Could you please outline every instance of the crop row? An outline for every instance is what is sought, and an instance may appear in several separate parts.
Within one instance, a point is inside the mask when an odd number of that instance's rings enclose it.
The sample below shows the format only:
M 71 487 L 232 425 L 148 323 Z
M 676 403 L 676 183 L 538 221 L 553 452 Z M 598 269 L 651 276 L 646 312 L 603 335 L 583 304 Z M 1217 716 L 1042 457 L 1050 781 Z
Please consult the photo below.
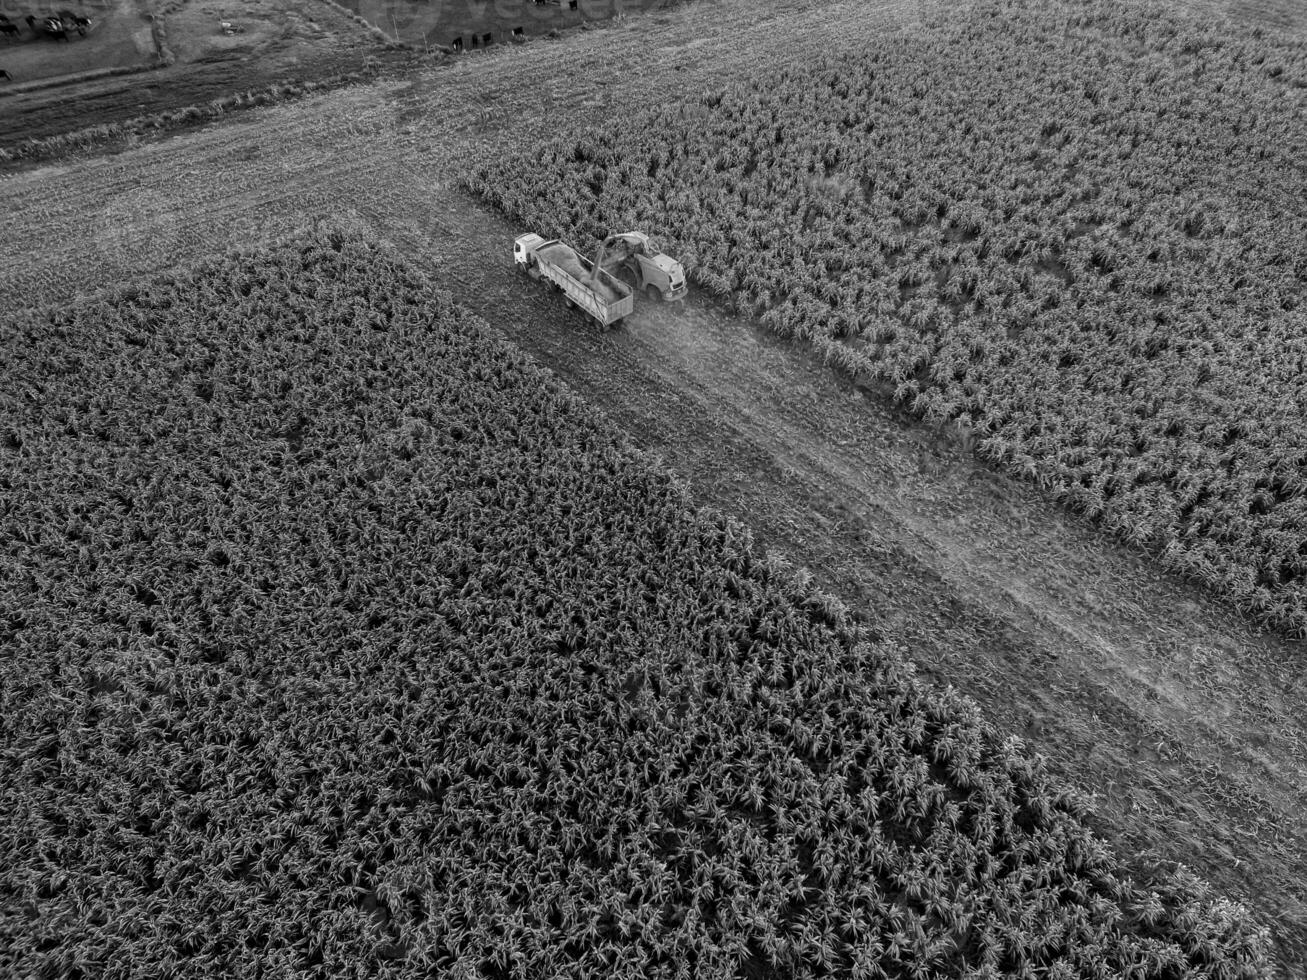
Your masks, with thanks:
M 1136 883 L 1086 827 L 1084 802 L 1052 783 L 1021 743 L 989 728 L 968 700 L 921 685 L 903 660 L 728 519 L 695 509 L 686 491 L 559 385 L 388 252 L 350 234 L 321 229 L 260 250 L 235 253 L 171 276 L 22 318 L 0 377 L 0 541 L 0 971 L 11 977 L 271 975 L 513 977 L 928 977 L 1256 977 L 1266 966 L 1267 933 L 1181 868 Z
M 840 367 L 877 382 L 928 421 L 961 428 L 992 461 L 1042 484 L 1066 503 L 1226 597 L 1295 633 L 1307 628 L 1307 509 L 1302 467 L 1307 466 L 1306 213 L 1299 162 L 1307 149 L 1307 46 L 1173 19 L 1154 7 L 1101 1 L 1027 6 L 992 2 L 923 29 L 814 53 L 802 45 L 790 63 L 768 63 L 766 80 L 654 104 L 610 123 L 563 129 L 548 144 L 488 158 L 465 172 L 464 183 L 526 226 L 588 247 L 609 230 L 643 226 L 677 254 L 698 284 L 780 333 L 804 338 Z

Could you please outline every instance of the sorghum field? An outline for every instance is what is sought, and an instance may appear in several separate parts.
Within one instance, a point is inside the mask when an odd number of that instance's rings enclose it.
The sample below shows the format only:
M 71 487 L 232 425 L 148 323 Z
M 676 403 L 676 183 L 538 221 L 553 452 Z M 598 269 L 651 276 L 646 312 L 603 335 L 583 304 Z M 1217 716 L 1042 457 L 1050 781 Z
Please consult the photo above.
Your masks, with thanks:
M 0 964 L 10 976 L 226 976 L 313 969 L 328 976 L 589 977 L 1003 977 L 1258 977 L 1266 941 L 1237 908 L 1183 873 L 1136 883 L 1082 823 L 1086 805 L 955 693 L 926 690 L 908 665 L 733 522 L 695 507 L 676 480 L 402 261 L 355 235 L 322 228 L 261 251 L 249 250 L 21 319 L 2 379 L 6 563 L 0 771 Z
M 652 105 L 597 128 L 580 115 L 545 145 L 489 154 L 465 184 L 523 224 L 588 244 L 615 228 L 646 227 L 679 256 L 698 283 L 778 332 L 810 342 L 830 363 L 874 382 L 929 422 L 956 428 L 991 462 L 1036 481 L 1078 511 L 1219 595 L 1299 637 L 1307 635 L 1307 387 L 1307 180 L 1307 44 L 1262 32 L 1230 36 L 1177 21 L 1162 5 L 1120 0 L 1037 4 L 1006 0 L 939 17 L 929 30 L 768 61 L 757 77 Z
M 0 726 L 0 975 L 544 975 L 629 970 L 750 977 L 853 973 L 853 955 L 884 939 L 883 972 L 956 977 L 1015 967 L 1020 933 L 1037 933 L 1030 973 L 1131 975 L 1200 977 L 1223 971 L 1296 980 L 1307 970 L 1307 685 L 1293 622 L 1122 541 L 1112 516 L 1083 519 L 1068 488 L 1016 456 L 998 465 L 980 422 L 927 411 L 949 384 L 913 372 L 904 398 L 881 366 L 899 362 L 885 324 L 933 300 L 939 330 L 987 313 L 974 298 L 943 296 L 932 239 L 970 236 L 936 212 L 886 264 L 894 302 L 843 337 L 824 332 L 821 307 L 785 299 L 791 330 L 744 288 L 722 295 L 712 276 L 775 276 L 722 243 L 739 214 L 697 135 L 641 128 L 682 102 L 707 122 L 782 79 L 773 107 L 787 134 L 766 165 L 774 183 L 807 166 L 788 100 L 807 68 L 836 99 L 827 68 L 874 56 L 900 74 L 869 113 L 899 139 L 880 143 L 889 187 L 932 196 L 944 167 L 966 188 L 1014 170 L 1039 181 L 1056 215 L 1062 190 L 1028 154 L 1115 125 L 1072 93 L 1134 86 L 1137 59 L 1159 72 L 1125 178 L 1092 154 L 1084 165 L 1110 182 L 1153 181 L 1132 207 L 1169 222 L 1171 196 L 1196 186 L 1225 227 L 1166 238 L 1168 269 L 1223 269 L 1196 254 L 1254 244 L 1248 272 L 1272 279 L 1271 299 L 1227 283 L 1294 347 L 1290 281 L 1265 215 L 1300 223 L 1297 74 L 1303 12 L 1287 0 L 1174 0 L 1164 6 L 904 0 L 698 0 L 575 34 L 477 52 L 256 110 L 199 113 L 208 124 L 41 142 L 58 160 L 11 159 L 0 182 Z M 567 161 L 569 150 L 613 143 L 656 146 L 658 204 L 688 235 L 652 214 L 643 227 L 697 271 L 685 305 L 639 303 L 620 331 L 597 334 L 546 291 L 512 273 L 508 246 L 522 231 L 553 231 L 584 247 L 599 231 L 564 202 L 579 171 L 611 196 L 596 162 Z M 755 216 L 813 245 L 846 299 L 817 230 L 871 194 L 881 185 L 813 166 L 791 219 L 769 214 L 785 195 L 752 187 Z M 1083 281 L 1108 274 L 1068 249 L 995 265 L 1031 274 L 995 306 L 1038 298 L 1097 317 L 1102 303 Z M 1029 130 L 994 144 L 1009 167 L 950 163 L 935 106 L 952 118 L 974 91 L 1002 108 L 955 127 Z M 562 180 L 533 218 L 467 192 L 497 158 L 509 198 L 529 176 L 516 161 L 531 146 Z M 1274 356 L 1252 316 L 1227 364 L 1231 415 L 1254 391 L 1289 392 L 1284 375 L 1243 370 L 1237 352 Z M 973 376 L 998 391 L 1006 356 L 1036 371 L 1044 332 L 1004 334 Z M 698 564 L 630 576 L 647 550 L 699 542 Z M 539 399 L 504 380 L 522 369 L 557 395 L 555 422 L 524 429 Z M 454 839 L 511 856 L 478 885 Z M 947 717 L 981 782 L 963 787 L 944 751 Z M 1229 344 L 1240 309 L 1212 293 L 1212 343 Z M 634 534 L 637 496 L 684 534 Z M 841 130 L 815 103 L 799 122 L 827 143 Z M 579 667 L 570 712 L 539 691 Z M 1132 355 L 1085 340 L 1108 374 L 1133 365 Z M 516 545 L 544 526 L 573 534 L 533 553 Z M 908 251 L 936 273 L 917 285 L 897 281 Z M 712 629 L 690 592 L 742 618 Z M 394 850 L 410 829 L 433 843 L 419 858 Z M 1021 190 L 1025 230 L 1055 241 Z M 277 240 L 318 213 L 338 228 Z M 462 514 L 472 531 L 436 544 L 441 527 Z M 759 256 L 795 276 L 785 243 Z M 650 481 L 623 483 L 592 450 Z M 87 574 L 97 593 L 53 575 L 57 567 Z M 1204 22 L 1185 10 L 1220 8 L 1238 21 Z M 994 839 L 972 818 L 993 797 Z M 436 674 L 432 649 L 469 658 Z M 982 40 L 1011 85 L 961 37 Z M 533 801 L 552 823 L 513 821 Z M 322 336 L 366 336 L 349 354 Z M 555 757 L 528 755 L 531 738 L 558 746 Z M 687 220 L 698 194 L 717 217 Z M 1043 367 L 1049 391 L 1074 369 Z M 599 608 L 585 632 L 567 615 Z M 130 397 L 110 378 L 144 377 Z M 519 596 L 558 597 L 519 612 Z

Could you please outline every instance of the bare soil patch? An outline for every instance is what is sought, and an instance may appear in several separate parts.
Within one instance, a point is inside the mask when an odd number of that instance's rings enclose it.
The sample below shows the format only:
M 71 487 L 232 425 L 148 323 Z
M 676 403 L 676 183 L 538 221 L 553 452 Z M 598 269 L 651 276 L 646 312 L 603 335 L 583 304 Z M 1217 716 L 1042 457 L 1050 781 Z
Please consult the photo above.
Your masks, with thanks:
M 396 39 L 420 47 L 448 47 L 458 38 L 468 50 L 490 33 L 492 45 L 512 41 L 514 30 L 520 29 L 523 40 L 542 37 L 553 31 L 566 31 L 611 18 L 644 13 L 669 7 L 673 0 L 577 0 L 574 8 L 569 0 L 538 2 L 531 0 L 510 0 L 465 2 L 410 0 L 341 0 L 342 4 Z
M 7 5 L 0 9 L 19 29 L 18 36 L 0 43 L 0 64 L 12 77 L 12 84 L 0 82 L 12 90 L 67 75 L 113 69 L 145 68 L 157 63 L 157 53 L 152 34 L 147 5 L 143 0 L 74 0 L 66 8 L 92 21 L 84 36 L 69 29 L 67 42 L 59 42 L 45 35 L 38 20 L 36 33 L 24 20 L 29 14 L 41 18 L 51 10 L 65 8 L 35 3 Z
M 240 3 L 191 0 L 163 16 L 166 43 L 176 59 L 172 65 L 136 74 L 76 80 L 52 86 L 0 88 L 0 148 L 26 139 L 40 138 L 206 103 L 230 94 L 360 71 L 368 58 L 387 64 L 410 60 L 407 54 L 386 51 L 376 36 L 337 9 L 318 0 L 244 0 Z M 156 63 L 146 0 L 115 0 L 120 11 L 137 10 L 130 17 L 124 12 L 103 28 L 106 37 L 132 25 L 134 44 L 150 46 L 140 65 Z M 24 47 L 68 50 L 68 58 L 89 47 L 96 33 L 83 40 L 75 37 L 69 45 L 32 41 Z M 69 63 L 45 75 L 48 82 L 57 75 L 109 65 Z M 229 35 L 220 25 L 225 21 L 240 31 Z

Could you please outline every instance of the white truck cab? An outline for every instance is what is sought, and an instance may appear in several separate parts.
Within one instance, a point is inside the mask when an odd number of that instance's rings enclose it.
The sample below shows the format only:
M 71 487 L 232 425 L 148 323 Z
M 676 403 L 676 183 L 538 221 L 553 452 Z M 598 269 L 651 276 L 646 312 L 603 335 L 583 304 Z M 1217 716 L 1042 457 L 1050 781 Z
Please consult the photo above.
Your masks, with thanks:
M 514 260 L 517 265 L 531 269 L 534 265 L 534 256 L 536 251 L 546 240 L 536 233 L 529 233 L 519 236 L 514 243 Z

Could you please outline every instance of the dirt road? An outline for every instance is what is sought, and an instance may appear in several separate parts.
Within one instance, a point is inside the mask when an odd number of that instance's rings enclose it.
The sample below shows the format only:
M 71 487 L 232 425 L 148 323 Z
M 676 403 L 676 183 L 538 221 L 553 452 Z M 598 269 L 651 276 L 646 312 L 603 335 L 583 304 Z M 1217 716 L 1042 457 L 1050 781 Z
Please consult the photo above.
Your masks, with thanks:
M 222 12 L 194 2 L 171 11 L 165 18 L 167 44 L 175 59 L 173 64 L 128 74 L 83 78 L 91 70 L 142 68 L 159 64 L 149 13 L 153 6 L 143 0 L 107 0 L 87 8 L 96 23 L 89 36 L 64 46 L 22 35 L 23 40 L 0 46 L 0 60 L 18 82 L 0 87 L 0 149 L 12 149 L 23 142 L 198 106 L 235 94 L 360 72 L 367 58 L 384 68 L 413 60 L 413 55 L 385 50 L 375 36 L 339 11 L 316 0 L 247 0 Z M 233 19 L 240 32 L 229 36 L 220 28 L 224 16 Z
M 454 189 L 450 175 L 463 154 L 545 133 L 559 112 L 619 113 L 630 92 L 622 78 L 676 78 L 682 88 L 714 84 L 807 31 L 849 38 L 911 22 L 926 4 L 887 5 L 871 16 L 865 3 L 820 7 L 724 0 L 606 29 L 600 45 L 589 34 L 468 60 L 442 73 L 329 94 L 298 104 L 258 112 L 109 158 L 41 169 L 0 180 L 9 208 L 0 219 L 9 254 L 0 272 L 0 310 L 52 299 L 291 227 L 318 213 L 362 221 L 433 272 L 444 285 L 688 479 L 697 498 L 750 524 L 760 545 L 781 552 L 906 647 L 925 673 L 974 697 L 998 726 L 1022 734 L 1061 777 L 1097 797 L 1099 831 L 1124 852 L 1182 862 L 1275 925 L 1284 977 L 1307 973 L 1307 686 L 1300 647 L 1255 632 L 1216 603 L 1085 528 L 1033 490 L 994 473 L 802 351 L 695 294 L 684 308 L 641 305 L 623 330 L 601 336 L 544 290 L 510 271 L 511 238 L 520 231 Z M 38 193 L 56 179 L 64 194 Z

